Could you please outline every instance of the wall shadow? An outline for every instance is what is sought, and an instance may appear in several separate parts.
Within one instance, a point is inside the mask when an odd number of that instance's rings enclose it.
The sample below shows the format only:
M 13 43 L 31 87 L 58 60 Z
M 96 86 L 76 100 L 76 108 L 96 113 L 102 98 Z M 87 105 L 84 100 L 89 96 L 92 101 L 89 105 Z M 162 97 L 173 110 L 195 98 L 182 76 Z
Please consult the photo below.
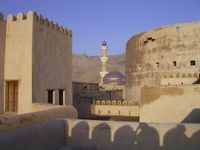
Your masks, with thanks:
M 146 123 L 139 123 L 137 128 L 133 128 L 129 123 L 121 126 L 118 122 L 107 123 L 105 122 L 97 122 L 93 123 L 92 121 L 81 121 L 76 123 L 72 129 L 71 136 L 66 139 L 67 143 L 66 144 L 71 147 L 79 149 L 102 150 L 200 150 L 200 130 L 194 133 L 190 139 L 186 134 L 186 128 L 183 124 L 179 124 L 173 128 L 170 126 L 166 126 L 160 125 L 155 127 L 155 128 L 151 126 Z M 163 146 L 160 146 L 160 142 L 159 133 L 161 134 L 165 129 L 169 129 L 161 139 L 163 142 Z M 189 127 L 187 132 L 192 132 L 194 127 L 194 129 L 198 127 L 198 125 L 191 125 L 191 130 Z M 74 123 L 70 124 L 73 125 Z
M 93 145 L 95 149 L 111 149 L 112 144 L 111 141 L 111 127 L 106 123 L 100 123 L 100 124 L 96 126 L 93 130 L 92 135 L 92 140 L 91 138 L 92 144 Z
M 200 150 L 200 130 L 196 132 L 192 135 L 190 142 L 191 140 L 190 146 L 191 144 L 190 150 Z
M 136 137 L 137 141 L 137 149 L 140 150 L 148 150 L 146 149 L 155 150 L 159 150 L 160 148 L 159 139 L 159 135 L 156 129 L 152 127 L 145 123 L 140 123 L 138 127 L 135 132 L 136 132 L 137 138 Z
M 8 131 L 9 132 L 0 133 L 0 150 L 53 150 L 62 148 L 65 144 L 65 139 L 66 135 L 65 132 L 65 128 L 63 120 L 59 119 L 55 120 L 53 120 L 45 122 L 38 124 L 32 125 L 14 130 Z
M 87 147 L 91 144 L 89 138 L 89 126 L 87 122 L 86 121 L 82 121 L 78 123 L 73 127 L 71 134 L 71 137 L 67 137 L 70 138 L 67 140 L 69 140 L 68 144 L 71 146 L 76 148 L 77 147 Z
M 71 137 L 67 137 L 67 144 L 71 147 L 79 149 L 104 150 L 130 150 L 134 149 L 139 150 L 148 150 L 146 149 L 154 150 L 158 150 L 160 149 L 159 140 L 159 136 L 157 130 L 154 128 L 145 123 L 140 123 L 135 131 L 134 131 L 132 127 L 128 125 L 123 125 L 122 127 L 118 127 L 118 124 L 114 123 L 113 123 L 112 127 L 107 123 L 106 122 L 102 122 L 96 125 L 90 122 L 90 127 L 87 121 L 82 121 L 75 124 L 75 125 L 72 129 L 72 133 Z M 111 140 L 112 136 L 111 130 L 114 130 L 115 124 L 117 128 L 117 129 L 114 134 L 113 141 Z M 89 139 L 89 135 L 90 131 L 89 130 L 92 130 L 91 139 Z M 93 131 L 92 126 L 94 126 Z
M 118 129 L 115 133 L 114 139 L 114 143 L 113 143 L 115 146 L 116 147 L 120 150 L 124 150 L 137 149 L 137 147 L 136 142 L 135 144 L 137 137 L 136 139 L 136 135 L 135 133 L 131 127 L 127 125 L 124 126 Z
M 187 136 L 185 133 L 186 131 L 186 129 L 184 125 L 178 124 L 180 125 L 178 125 L 174 128 L 168 131 L 165 135 L 163 140 L 164 142 L 163 150 L 191 150 L 193 146 L 192 147 L 192 143 L 191 141 Z
M 197 109 L 193 109 L 183 120 L 182 123 L 200 123 L 200 109 L 196 108 Z

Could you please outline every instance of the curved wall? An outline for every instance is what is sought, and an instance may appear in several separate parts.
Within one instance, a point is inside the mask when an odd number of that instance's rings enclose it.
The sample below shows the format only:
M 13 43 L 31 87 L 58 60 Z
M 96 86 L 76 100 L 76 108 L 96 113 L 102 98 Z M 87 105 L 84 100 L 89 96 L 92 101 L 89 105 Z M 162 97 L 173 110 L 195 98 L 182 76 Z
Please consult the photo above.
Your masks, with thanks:
M 198 80 L 200 69 L 200 22 L 192 22 L 194 23 L 189 23 L 172 25 L 159 28 L 150 31 L 146 31 L 141 33 L 134 36 L 127 42 L 126 49 L 126 100 L 140 100 L 141 96 L 141 87 L 145 86 L 176 85 L 182 85 L 191 84 Z
M 45 122 L 59 118 L 67 118 L 76 119 L 77 117 L 77 110 L 72 106 L 61 106 L 63 107 L 54 108 L 46 110 L 35 112 L 23 114 L 11 117 L 1 117 L 0 120 L 0 133 L 7 132 L 13 130 L 30 126 L 44 122 Z

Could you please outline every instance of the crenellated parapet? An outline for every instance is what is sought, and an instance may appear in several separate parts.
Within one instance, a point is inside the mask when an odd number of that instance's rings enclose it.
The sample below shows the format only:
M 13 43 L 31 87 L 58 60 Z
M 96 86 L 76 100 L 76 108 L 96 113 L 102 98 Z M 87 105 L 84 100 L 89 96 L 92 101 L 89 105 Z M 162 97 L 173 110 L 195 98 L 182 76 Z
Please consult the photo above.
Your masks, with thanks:
M 105 105 L 110 106 L 108 105 L 117 106 L 139 106 L 139 102 L 135 101 L 131 101 L 119 100 L 95 100 L 91 103 L 94 105 Z
M 38 23 L 46 26 L 53 29 L 68 35 L 72 36 L 72 31 L 69 29 L 65 28 L 57 23 L 53 22 L 53 21 L 46 18 L 41 15 L 36 14 L 36 19 Z
M 0 11 L 0 20 L 3 20 L 4 18 L 3 12 L 2 14 Z
M 124 116 L 135 117 L 139 117 L 139 111 L 140 107 L 138 102 L 131 101 L 115 100 L 97 100 L 92 102 L 94 103 L 91 106 L 91 114 L 103 116 Z
M 30 11 L 26 14 L 24 14 L 20 12 L 15 16 L 11 14 L 8 15 L 7 20 L 8 22 L 23 21 L 28 21 L 32 20 L 40 24 L 57 31 L 68 35 L 71 36 L 72 36 L 72 31 L 69 29 L 65 28 L 57 23 L 54 22 L 46 18 L 41 15 L 40 15 L 33 11 Z M 3 15 L 4 14 L 0 13 L 0 20 L 3 20 Z
M 200 35 L 200 22 L 190 22 L 186 23 L 177 24 L 162 26 L 162 27 L 149 30 L 139 33 L 131 37 L 127 43 L 127 46 L 134 44 L 134 45 L 139 46 L 143 46 L 158 40 L 165 42 L 167 40 L 172 40 L 181 39 L 179 40 L 189 37 L 187 38 L 199 37 Z
M 34 16 L 36 13 L 32 11 L 30 11 L 26 14 L 25 14 L 21 12 L 18 13 L 17 16 L 15 16 L 11 14 L 10 13 L 7 17 L 7 21 L 9 22 L 16 21 L 21 21 L 32 20 Z

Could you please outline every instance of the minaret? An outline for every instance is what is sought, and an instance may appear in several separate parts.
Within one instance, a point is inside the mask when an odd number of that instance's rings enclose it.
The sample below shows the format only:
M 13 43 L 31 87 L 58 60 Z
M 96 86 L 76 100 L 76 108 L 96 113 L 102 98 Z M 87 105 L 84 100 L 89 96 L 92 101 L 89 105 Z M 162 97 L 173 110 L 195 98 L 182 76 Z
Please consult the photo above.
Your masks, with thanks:
M 100 59 L 101 59 L 102 67 L 102 71 L 100 73 L 101 78 L 100 85 L 103 85 L 103 80 L 104 76 L 108 73 L 107 70 L 107 64 L 108 60 L 107 53 L 107 43 L 104 41 L 103 40 L 101 47 L 102 51 L 102 55 Z

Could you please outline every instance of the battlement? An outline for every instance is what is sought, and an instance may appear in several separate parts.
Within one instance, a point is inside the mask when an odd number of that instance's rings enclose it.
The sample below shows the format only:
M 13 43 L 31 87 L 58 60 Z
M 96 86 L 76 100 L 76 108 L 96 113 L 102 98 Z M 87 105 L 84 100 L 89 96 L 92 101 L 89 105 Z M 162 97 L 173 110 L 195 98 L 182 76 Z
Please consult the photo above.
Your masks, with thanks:
M 15 16 L 11 14 L 8 15 L 7 20 L 8 22 L 15 21 L 19 21 L 34 20 L 40 24 L 53 29 L 53 30 L 57 30 L 59 32 L 69 35 L 71 38 L 72 34 L 72 31 L 69 29 L 65 28 L 57 23 L 54 22 L 46 18 L 41 15 L 40 15 L 33 11 L 30 11 L 26 14 L 24 14 L 20 12 Z M 0 13 L 0 20 L 3 20 L 4 18 L 3 13 Z
M 32 11 L 29 11 L 26 15 L 21 12 L 18 13 L 17 16 L 15 16 L 11 14 L 10 13 L 7 17 L 7 21 L 9 22 L 14 21 L 16 21 L 31 20 L 36 13 Z
M 135 117 L 139 117 L 139 108 L 140 110 L 139 102 L 132 101 L 114 100 L 113 101 L 109 100 L 97 100 L 92 102 L 94 103 L 91 106 L 91 114 L 102 116 L 122 116 Z
M 94 105 L 107 105 L 122 106 L 139 106 L 139 102 L 133 101 L 118 100 L 111 100 L 113 101 L 109 100 L 95 100 L 91 103 Z
M 3 20 L 4 18 L 3 12 L 2 14 L 0 11 L 0 20 Z
M 152 42 L 158 40 L 156 39 L 160 39 L 167 38 L 173 40 L 178 38 L 182 38 L 184 39 L 187 37 L 191 38 L 191 36 L 195 36 L 200 35 L 200 29 L 199 31 L 200 25 L 200 21 L 195 21 L 197 22 L 189 22 L 177 24 L 167 25 L 157 28 L 155 28 L 151 30 L 147 30 L 145 31 L 134 35 L 128 40 L 127 45 L 127 46 L 132 44 L 139 45 L 143 46 L 144 44 Z M 153 39 L 148 40 L 148 38 L 152 38 Z
M 45 25 L 48 27 L 49 27 L 55 30 L 59 31 L 68 35 L 72 36 L 72 31 L 69 29 L 65 28 L 57 23 L 56 23 L 51 20 L 49 20 L 41 15 L 34 14 L 36 15 L 36 19 L 38 23 Z

